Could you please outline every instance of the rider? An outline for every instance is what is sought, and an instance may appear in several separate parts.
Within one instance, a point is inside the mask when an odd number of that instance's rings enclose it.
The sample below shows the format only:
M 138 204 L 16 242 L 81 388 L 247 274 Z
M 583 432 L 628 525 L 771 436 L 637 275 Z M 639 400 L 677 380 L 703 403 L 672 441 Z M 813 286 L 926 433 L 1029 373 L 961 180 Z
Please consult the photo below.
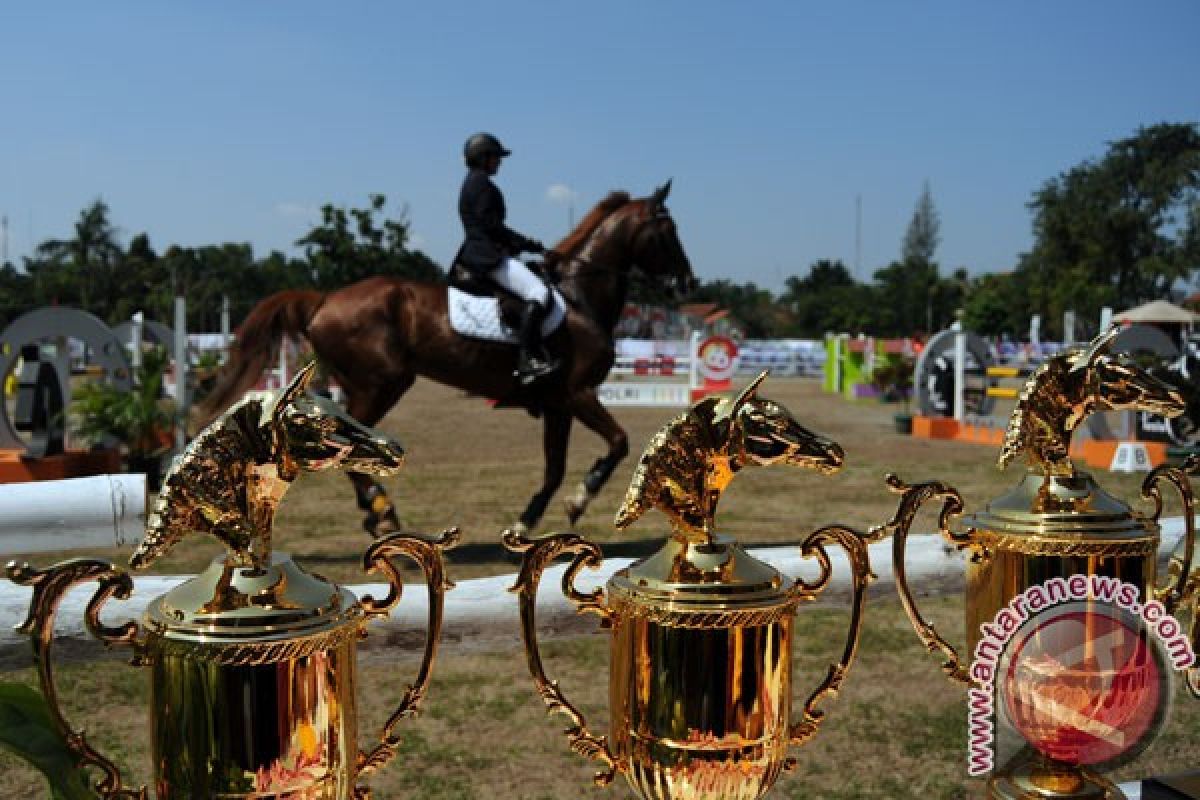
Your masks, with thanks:
M 521 384 L 526 385 L 557 370 L 559 362 L 542 347 L 541 325 L 552 304 L 551 292 L 542 279 L 515 257 L 521 252 L 544 253 L 545 249 L 541 242 L 524 236 L 505 225 L 506 210 L 503 195 L 490 178 L 497 173 L 502 159 L 511 154 L 494 135 L 477 132 L 466 140 L 464 152 L 468 172 L 461 189 L 459 200 L 459 212 L 465 231 L 465 239 L 454 260 L 474 274 L 485 276 L 525 301 L 519 331 L 520 353 L 516 375 Z

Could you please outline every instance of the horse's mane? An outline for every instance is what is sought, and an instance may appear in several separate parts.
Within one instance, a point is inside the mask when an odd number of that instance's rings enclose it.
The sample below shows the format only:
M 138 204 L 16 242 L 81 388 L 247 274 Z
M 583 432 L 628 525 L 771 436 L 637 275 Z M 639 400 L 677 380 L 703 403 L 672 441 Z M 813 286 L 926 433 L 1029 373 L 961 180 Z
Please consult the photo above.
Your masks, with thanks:
M 1048 358 L 1031 374 L 1018 396 L 1016 408 L 1012 415 L 1003 440 L 998 466 L 1003 469 L 1021 452 L 1029 446 L 1026 424 L 1033 412 L 1034 405 L 1033 400 L 1039 394 L 1045 392 L 1050 383 L 1058 384 L 1071 359 L 1079 351 L 1073 351 Z
M 629 193 L 624 191 L 612 191 L 583 217 L 575 229 L 559 242 L 553 249 L 565 260 L 577 254 L 587 240 L 603 221 L 609 217 L 615 211 L 631 202 L 631 197 Z

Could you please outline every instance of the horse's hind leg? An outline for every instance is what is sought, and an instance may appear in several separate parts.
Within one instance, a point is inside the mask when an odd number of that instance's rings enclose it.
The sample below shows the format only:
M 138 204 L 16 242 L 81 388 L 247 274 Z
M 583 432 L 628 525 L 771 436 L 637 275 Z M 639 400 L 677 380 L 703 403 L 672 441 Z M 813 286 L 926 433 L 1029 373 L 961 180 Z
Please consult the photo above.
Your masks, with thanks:
M 530 532 L 535 528 L 544 514 L 550 500 L 561 485 L 565 474 L 567 453 L 572 416 L 569 412 L 558 408 L 546 408 L 543 420 L 543 443 L 545 466 L 543 486 L 530 500 L 515 529 L 522 534 Z
M 567 518 L 573 526 L 599 491 L 607 482 L 618 465 L 629 453 L 628 435 L 599 400 L 594 388 L 579 393 L 572 398 L 569 408 L 581 423 L 604 439 L 609 447 L 608 453 L 595 462 L 574 493 L 565 500 Z
M 348 386 L 344 381 L 347 411 L 356 419 L 366 425 L 375 426 L 398 400 L 414 384 L 415 376 L 405 375 L 400 379 L 384 384 Z M 402 529 L 394 505 L 381 483 L 371 475 L 350 471 L 347 476 L 354 487 L 358 506 L 366 513 L 363 523 L 364 529 L 373 536 L 378 537 Z

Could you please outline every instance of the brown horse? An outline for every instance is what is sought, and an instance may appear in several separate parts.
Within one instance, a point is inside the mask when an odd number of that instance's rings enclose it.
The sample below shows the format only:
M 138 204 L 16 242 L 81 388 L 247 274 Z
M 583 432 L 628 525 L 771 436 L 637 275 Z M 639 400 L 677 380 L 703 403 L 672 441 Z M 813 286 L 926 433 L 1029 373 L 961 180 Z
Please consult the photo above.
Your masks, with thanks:
M 202 411 L 214 417 L 255 383 L 285 335 L 306 337 L 327 373 L 343 387 L 348 412 L 365 425 L 376 425 L 420 376 L 544 415 L 543 443 L 545 466 L 543 486 L 529 501 L 515 528 L 525 532 L 535 527 L 564 477 L 570 427 L 574 418 L 606 440 L 608 453 L 596 461 L 566 506 L 573 525 L 630 449 L 626 433 L 598 400 L 596 390 L 614 363 L 613 332 L 624 305 L 629 273 L 635 267 L 673 292 L 690 291 L 696 282 L 665 203 L 670 181 L 648 198 L 635 199 L 616 191 L 600 202 L 552 252 L 558 263 L 559 288 L 570 306 L 565 321 L 551 337 L 551 346 L 564 360 L 557 374 L 523 389 L 513 376 L 518 353 L 515 345 L 465 338 L 450 328 L 446 286 L 376 276 L 325 295 L 313 290 L 287 290 L 265 298 L 249 314 L 237 332 L 237 341 Z M 366 528 L 376 536 L 400 527 L 394 508 L 381 486 L 368 475 L 350 472 L 360 507 L 367 511 Z

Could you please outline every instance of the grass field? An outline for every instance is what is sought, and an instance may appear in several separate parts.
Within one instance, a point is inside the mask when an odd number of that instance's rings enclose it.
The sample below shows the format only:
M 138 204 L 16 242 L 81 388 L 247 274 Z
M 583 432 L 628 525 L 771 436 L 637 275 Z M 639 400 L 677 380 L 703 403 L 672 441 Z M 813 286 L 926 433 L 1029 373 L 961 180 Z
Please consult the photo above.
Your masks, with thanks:
M 895 600 L 871 603 L 858 660 L 816 741 L 798 753 L 799 768 L 779 783 L 772 798 L 968 797 L 978 794 L 981 785 L 965 780 L 965 694 L 940 676 L 937 659 L 925 653 Z M 567 750 L 561 717 L 547 719 L 530 683 L 518 641 L 487 650 L 450 642 L 441 651 L 423 716 L 402 724 L 406 738 L 401 756 L 373 782 L 377 798 L 562 798 L 631 796 L 622 783 L 603 791 L 590 788 L 591 765 Z M 786 404 L 806 425 L 839 441 L 848 453 L 844 471 L 828 477 L 783 468 L 748 472 L 735 481 L 721 508 L 721 528 L 752 544 L 797 542 L 808 530 L 837 520 L 862 528 L 887 520 L 895 506 L 881 479 L 890 470 L 911 481 L 938 478 L 958 486 L 973 509 L 1007 489 L 1018 477 L 994 469 L 995 451 L 986 447 L 901 437 L 892 431 L 893 406 L 847 403 L 820 393 L 812 381 L 771 379 L 762 393 Z M 450 554 L 450 574 L 457 579 L 513 572 L 513 564 L 498 546 L 499 533 L 537 488 L 541 467 L 540 423 L 517 411 L 491 411 L 482 400 L 421 382 L 381 426 L 404 441 L 411 455 L 404 474 L 387 482 L 407 527 L 430 532 L 454 523 L 464 530 L 464 545 Z M 348 483 L 337 475 L 302 476 L 283 503 L 275 542 L 304 565 L 340 582 L 363 582 L 357 564 L 367 543 Z M 60 686 L 99 750 L 112 754 L 140 781 L 148 779 L 146 675 L 101 653 L 94 660 L 63 665 Z M 606 639 L 597 635 L 546 642 L 548 668 L 597 730 L 606 726 Z M 647 409 L 617 409 L 635 449 L 582 522 L 579 530 L 612 549 L 630 538 L 655 539 L 663 534 L 662 517 L 650 514 L 628 534 L 615 534 L 610 523 L 644 442 L 673 412 Z M 360 689 L 363 745 L 397 702 L 418 663 L 415 653 L 373 650 L 363 654 Z M 1200 766 L 1200 705 L 1180 692 L 1167 728 L 1149 752 L 1117 774 L 1121 778 Z M 837 652 L 848 616 L 837 610 L 804 609 L 797 622 L 796 699 L 814 687 Z M 36 775 L 10 757 L 0 755 L 0 798 L 40 797 L 44 792 Z M 213 543 L 196 538 L 156 565 L 162 573 L 194 572 L 219 551 Z M 928 600 L 926 613 L 952 641 L 963 642 L 961 597 Z M 572 486 L 603 449 L 598 439 L 576 428 L 569 477 Z M 1133 502 L 1140 477 L 1102 475 L 1105 488 Z M 565 518 L 557 502 L 547 516 L 543 531 L 563 529 Z M 31 668 L 11 668 L 3 679 L 33 681 Z M 30 559 L 42 566 L 56 559 L 42 554 Z M 128 552 L 97 554 L 125 560 Z

